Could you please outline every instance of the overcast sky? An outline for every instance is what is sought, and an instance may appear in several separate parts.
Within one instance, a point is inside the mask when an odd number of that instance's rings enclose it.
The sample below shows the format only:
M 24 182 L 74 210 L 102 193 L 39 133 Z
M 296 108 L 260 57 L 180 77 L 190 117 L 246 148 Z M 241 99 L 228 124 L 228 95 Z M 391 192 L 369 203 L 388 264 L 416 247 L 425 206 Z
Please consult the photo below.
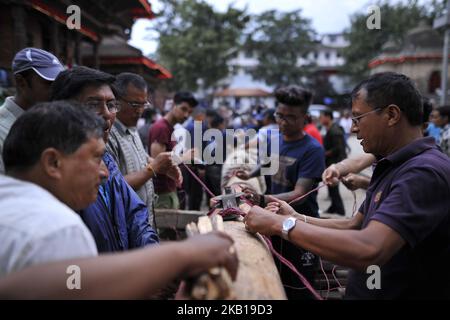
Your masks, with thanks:
M 254 14 L 273 9 L 281 11 L 291 11 L 299 8 L 303 10 L 303 16 L 311 19 L 313 28 L 320 34 L 327 33 L 336 33 L 341 32 L 346 28 L 350 26 L 350 21 L 349 16 L 353 13 L 357 11 L 367 12 L 369 5 L 376 1 L 364 0 L 263 0 L 205 0 L 220 11 L 225 11 L 229 4 L 234 3 L 233 7 L 243 9 L 247 4 L 248 12 Z M 154 53 L 157 46 L 157 41 L 145 39 L 150 33 L 144 30 L 154 22 L 142 19 L 137 21 L 133 27 L 130 44 L 139 48 L 146 54 Z M 160 11 L 161 5 L 158 1 L 151 0 L 152 7 L 155 12 Z M 394 4 L 402 0 L 389 0 Z

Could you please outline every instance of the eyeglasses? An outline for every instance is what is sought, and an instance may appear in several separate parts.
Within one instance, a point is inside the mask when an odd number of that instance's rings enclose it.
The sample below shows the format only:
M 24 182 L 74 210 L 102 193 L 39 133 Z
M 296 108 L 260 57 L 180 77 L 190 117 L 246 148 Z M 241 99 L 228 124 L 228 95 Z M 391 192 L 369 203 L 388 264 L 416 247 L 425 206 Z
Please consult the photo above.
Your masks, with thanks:
M 114 113 L 118 113 L 116 112 L 120 111 L 120 105 L 116 102 L 118 101 L 112 100 L 107 102 L 98 100 L 94 100 L 86 102 L 86 106 L 89 110 L 97 113 L 101 113 L 104 106 L 105 105 L 109 112 Z
M 151 103 L 147 101 L 143 103 L 135 102 L 131 102 L 126 100 L 122 98 L 121 100 L 126 103 L 133 108 L 148 108 L 152 107 L 152 105 Z
M 298 118 L 298 117 L 294 115 L 284 115 L 279 113 L 275 113 L 274 116 L 277 121 L 286 120 L 284 121 L 292 123 L 295 122 Z
M 378 107 L 380 108 L 377 108 L 368 112 L 367 112 L 355 117 L 351 117 L 352 123 L 355 126 L 359 126 L 360 120 L 362 118 L 370 114 L 378 111 L 383 109 L 383 107 Z

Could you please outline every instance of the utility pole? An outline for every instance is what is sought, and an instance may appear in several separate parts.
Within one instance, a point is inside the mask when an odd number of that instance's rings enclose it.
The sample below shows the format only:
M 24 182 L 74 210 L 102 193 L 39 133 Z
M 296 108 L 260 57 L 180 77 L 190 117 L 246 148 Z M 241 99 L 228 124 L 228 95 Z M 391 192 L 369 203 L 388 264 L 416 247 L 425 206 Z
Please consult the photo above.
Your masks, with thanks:
M 449 43 L 450 31 L 450 0 L 447 0 L 446 11 L 444 15 L 434 20 L 433 28 L 436 29 L 445 28 L 444 42 L 443 55 L 443 60 L 441 78 L 441 105 L 446 105 L 447 101 L 448 67 Z

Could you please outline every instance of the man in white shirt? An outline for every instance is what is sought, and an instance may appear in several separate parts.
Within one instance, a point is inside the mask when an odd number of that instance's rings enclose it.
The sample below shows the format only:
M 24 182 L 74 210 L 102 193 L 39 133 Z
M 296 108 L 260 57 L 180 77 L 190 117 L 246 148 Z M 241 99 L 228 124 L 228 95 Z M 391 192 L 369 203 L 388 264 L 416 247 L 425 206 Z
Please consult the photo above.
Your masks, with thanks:
M 19 117 L 13 125 L 4 143 L 3 158 L 7 176 L 0 176 L 0 277 L 29 266 L 46 262 L 75 258 L 97 256 L 96 242 L 80 217 L 73 211 L 83 209 L 96 200 L 100 184 L 107 174 L 101 161 L 105 148 L 103 138 L 104 121 L 95 115 L 68 102 L 58 102 L 39 104 Z

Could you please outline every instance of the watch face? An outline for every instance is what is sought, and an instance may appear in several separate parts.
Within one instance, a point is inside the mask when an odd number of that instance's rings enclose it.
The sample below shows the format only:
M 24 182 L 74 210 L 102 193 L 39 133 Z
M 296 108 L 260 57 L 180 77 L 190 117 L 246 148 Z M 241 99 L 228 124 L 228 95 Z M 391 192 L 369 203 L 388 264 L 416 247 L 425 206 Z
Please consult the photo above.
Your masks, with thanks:
M 295 220 L 293 219 L 286 219 L 283 223 L 283 229 L 288 230 L 289 230 L 295 226 Z

